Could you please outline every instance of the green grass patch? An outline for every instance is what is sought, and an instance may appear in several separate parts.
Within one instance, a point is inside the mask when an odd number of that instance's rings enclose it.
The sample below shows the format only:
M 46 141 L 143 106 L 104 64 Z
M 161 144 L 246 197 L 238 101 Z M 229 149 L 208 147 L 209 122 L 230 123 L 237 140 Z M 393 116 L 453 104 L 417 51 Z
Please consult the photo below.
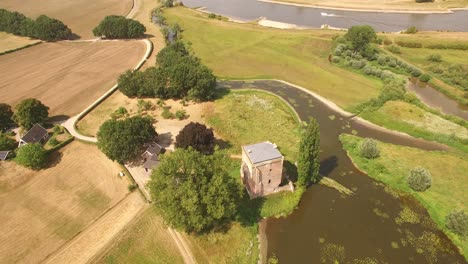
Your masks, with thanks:
M 169 23 L 178 23 L 183 30 L 182 39 L 190 44 L 197 56 L 221 78 L 234 79 L 274 78 L 288 81 L 314 91 L 338 104 L 342 108 L 351 109 L 357 105 L 377 95 L 381 84 L 376 81 L 335 66 L 328 61 L 328 56 L 332 45 L 331 38 L 339 32 L 328 30 L 283 30 L 267 28 L 252 24 L 242 24 L 209 19 L 206 15 L 193 10 L 181 7 L 164 10 Z
M 158 216 L 152 206 L 146 210 L 141 218 L 133 224 L 130 228 L 110 251 L 97 262 L 100 263 L 106 263 L 110 264 L 117 263 L 184 263 L 175 243 L 167 231 L 162 219 Z
M 428 140 L 440 142 L 454 147 L 463 151 L 468 152 L 468 132 L 466 128 L 451 122 L 436 115 L 430 113 L 414 105 L 400 101 L 390 101 L 376 111 L 365 111 L 360 114 L 360 116 L 376 124 L 395 130 L 404 132 L 410 135 Z
M 384 183 L 393 188 L 409 194 L 415 197 L 426 209 L 439 228 L 444 231 L 461 250 L 462 254 L 468 257 L 468 242 L 457 235 L 449 231 L 445 226 L 445 218 L 450 211 L 462 209 L 466 211 L 468 203 L 468 196 L 466 192 L 468 185 L 466 178 L 466 171 L 468 171 L 468 157 L 464 154 L 453 153 L 449 152 L 429 151 L 378 142 L 378 146 L 380 150 L 380 157 L 376 159 L 370 160 L 360 157 L 358 147 L 362 138 L 350 135 L 344 134 L 339 136 L 344 148 L 357 166 L 371 177 Z M 429 170 L 432 175 L 432 186 L 424 192 L 414 192 L 407 184 L 406 179 L 411 169 L 418 166 L 421 166 Z M 412 212 L 402 210 L 396 221 L 400 223 L 417 221 Z

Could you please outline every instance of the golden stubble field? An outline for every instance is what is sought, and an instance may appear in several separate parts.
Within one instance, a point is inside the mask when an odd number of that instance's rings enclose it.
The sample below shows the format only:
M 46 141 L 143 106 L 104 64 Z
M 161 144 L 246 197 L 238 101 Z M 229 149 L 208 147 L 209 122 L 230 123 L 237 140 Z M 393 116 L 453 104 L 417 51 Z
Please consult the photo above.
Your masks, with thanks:
M 10 34 L 4 32 L 0 32 L 0 53 L 20 48 L 29 45 L 39 42 L 39 40 L 36 40 L 25 37 L 21 37 Z
M 133 0 L 43 0 L 39 1 L 35 0 L 1 0 L 0 7 L 12 11 L 16 11 L 33 18 L 43 14 L 63 21 L 77 35 L 84 39 L 88 39 L 93 37 L 92 30 L 105 16 L 112 15 L 127 15 L 133 6 Z
M 14 162 L 1 162 L 0 168 L 0 223 L 0 263 L 38 263 L 84 229 L 107 210 L 125 197 L 128 192 L 127 187 L 129 183 L 127 179 L 118 177 L 120 168 L 117 164 L 111 161 L 93 145 L 74 142 L 54 154 L 51 167 L 45 170 L 33 171 L 20 167 Z
M 40 100 L 50 108 L 49 112 L 51 116 L 58 115 L 66 115 L 70 116 L 79 113 L 112 87 L 117 81 L 119 75 L 125 71 L 134 68 L 144 55 L 146 47 L 142 41 L 107 41 L 103 42 L 71 43 L 69 42 L 45 43 L 16 52 L 0 56 L 0 70 L 1 74 L 0 93 L 0 102 L 14 105 L 26 98 L 35 98 Z

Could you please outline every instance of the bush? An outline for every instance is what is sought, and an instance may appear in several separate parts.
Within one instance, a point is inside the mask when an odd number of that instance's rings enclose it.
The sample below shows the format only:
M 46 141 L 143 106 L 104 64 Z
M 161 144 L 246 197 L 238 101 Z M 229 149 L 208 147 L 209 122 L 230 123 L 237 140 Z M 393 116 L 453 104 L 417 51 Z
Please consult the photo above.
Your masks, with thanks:
M 131 192 L 135 191 L 138 187 L 138 185 L 134 183 L 130 184 L 129 183 L 128 188 L 127 186 L 129 192 Z
M 387 49 L 388 50 L 393 53 L 397 54 L 401 54 L 401 51 L 399 47 L 395 45 L 391 44 L 393 45 L 388 46 Z
M 413 67 L 410 71 L 411 75 L 414 77 L 418 77 L 422 74 L 420 70 L 416 68 Z
M 337 64 L 341 62 L 341 58 L 336 56 L 333 56 L 332 61 L 332 62 Z
M 383 38 L 385 39 L 383 41 L 384 45 L 389 46 L 387 45 L 392 45 L 393 43 L 393 41 L 387 38 Z
M 431 76 L 427 74 L 421 74 L 423 75 L 419 76 L 419 80 L 422 82 L 428 82 L 431 78 Z
M 379 157 L 380 155 L 380 151 L 378 148 L 377 143 L 378 142 L 373 139 L 369 138 L 367 138 L 363 140 L 360 145 L 360 156 L 367 159 L 374 159 Z
M 412 26 L 408 28 L 402 33 L 409 34 L 414 34 L 418 32 L 417 28 L 414 26 Z
M 144 25 L 137 21 L 132 19 L 128 19 L 123 16 L 110 15 L 112 16 L 107 16 L 102 20 L 98 26 L 93 29 L 93 34 L 98 37 L 104 37 L 110 39 L 140 38 L 144 36 L 146 29 Z
M 3 133 L 0 132 L 0 151 L 9 151 L 15 149 L 17 145 L 16 141 L 8 136 L 7 134 Z
M 187 118 L 186 111 L 182 109 L 183 110 L 177 110 L 175 114 L 175 116 L 178 120 L 182 120 Z
M 64 132 L 64 128 L 62 126 L 58 125 L 54 125 L 53 130 L 54 133 L 57 134 L 63 134 Z
M 39 143 L 29 144 L 23 146 L 18 149 L 15 161 L 19 164 L 26 167 L 37 170 L 45 167 L 47 163 L 47 159 L 48 157 L 47 153 Z
M 387 56 L 383 55 L 379 55 L 377 58 L 377 62 L 381 65 L 385 65 L 387 60 Z
M 53 147 L 58 145 L 60 142 L 54 137 L 52 137 L 48 142 L 49 145 Z
M 428 61 L 435 62 L 441 62 L 442 60 L 442 58 L 440 54 L 430 54 L 427 58 Z
M 360 69 L 362 68 L 366 65 L 366 61 L 364 60 L 355 60 L 351 62 L 351 66 L 356 69 Z
M 388 62 L 388 66 L 392 67 L 396 67 L 397 65 L 397 63 L 395 59 L 393 59 Z
M 112 119 L 117 119 L 124 118 L 128 117 L 129 114 L 127 109 L 124 107 L 120 107 L 112 113 L 111 116 Z
M 162 111 L 161 116 L 165 119 L 172 119 L 174 118 L 174 114 L 169 110 L 169 107 L 164 107 L 163 112 Z
M 384 80 L 389 79 L 393 79 L 395 78 L 394 74 L 390 71 L 386 70 L 383 70 L 380 76 L 381 79 Z
M 422 192 L 426 190 L 430 187 L 431 187 L 432 182 L 431 175 L 429 171 L 421 167 L 416 167 L 411 170 L 407 179 L 407 182 L 410 188 L 418 192 Z
M 463 210 L 457 211 L 453 210 L 446 216 L 445 223 L 446 227 L 451 231 L 456 234 L 457 234 L 463 238 L 467 237 L 468 235 L 468 216 Z

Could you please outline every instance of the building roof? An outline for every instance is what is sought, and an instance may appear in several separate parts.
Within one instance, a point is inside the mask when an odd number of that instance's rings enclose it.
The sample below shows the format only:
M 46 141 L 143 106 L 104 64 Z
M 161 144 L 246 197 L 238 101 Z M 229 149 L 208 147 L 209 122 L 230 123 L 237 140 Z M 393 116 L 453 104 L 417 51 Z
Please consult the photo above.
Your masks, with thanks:
M 156 143 L 151 143 L 146 150 L 146 152 L 147 152 L 151 155 L 156 155 L 160 154 L 163 150 L 163 148 L 159 145 Z
M 35 124 L 21 139 L 23 141 L 27 143 L 36 143 L 43 139 L 44 137 L 48 135 L 48 131 L 39 124 Z
M 243 146 L 243 148 L 248 156 L 250 160 L 253 164 L 264 162 L 270 160 L 281 158 L 283 157 L 279 150 L 278 150 L 276 145 L 270 142 L 262 142 L 260 143 Z
M 154 155 L 150 157 L 143 165 L 144 168 L 147 169 L 152 169 L 159 165 L 160 162 L 158 156 L 156 155 Z
M 6 160 L 7 157 L 10 152 L 11 151 L 0 151 L 0 160 L 4 160 L 2 161 Z

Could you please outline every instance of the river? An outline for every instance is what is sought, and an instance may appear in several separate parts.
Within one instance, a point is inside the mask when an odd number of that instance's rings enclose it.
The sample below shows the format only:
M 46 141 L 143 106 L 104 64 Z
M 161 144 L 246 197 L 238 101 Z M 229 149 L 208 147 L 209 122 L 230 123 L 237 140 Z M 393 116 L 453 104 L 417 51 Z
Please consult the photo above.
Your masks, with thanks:
M 207 11 L 223 15 L 238 20 L 249 21 L 264 17 L 269 20 L 292 24 L 303 27 L 318 28 L 325 24 L 338 28 L 348 28 L 352 26 L 365 24 L 370 25 L 377 31 L 394 32 L 403 30 L 411 26 L 415 26 L 420 30 L 440 30 L 468 32 L 468 10 L 454 10 L 453 13 L 423 14 L 370 12 L 337 10 L 321 8 L 304 7 L 263 2 L 251 0 L 183 0 L 184 5 L 191 7 L 206 7 Z
M 308 93 L 283 83 L 275 81 L 221 81 L 219 86 L 230 89 L 243 88 L 251 88 L 269 91 L 283 98 L 293 106 L 302 120 L 307 120 L 311 117 L 315 117 L 320 125 L 321 139 L 321 165 L 320 174 L 332 178 L 354 191 L 356 195 L 348 197 L 342 195 L 336 190 L 316 184 L 308 188 L 301 201 L 299 208 L 287 217 L 266 219 L 266 235 L 268 243 L 268 255 L 276 255 L 281 263 L 318 263 L 329 260 L 331 255 L 342 263 L 351 263 L 355 260 L 375 259 L 380 263 L 465 263 L 464 259 L 446 236 L 437 229 L 425 210 L 413 199 L 409 197 L 403 198 L 395 196 L 385 190 L 385 186 L 375 181 L 355 168 L 342 147 L 338 137 L 342 133 L 357 132 L 358 136 L 374 138 L 386 142 L 432 150 L 440 149 L 441 145 L 421 140 L 403 136 L 367 125 L 354 118 L 342 115 Z M 403 207 L 408 207 L 417 213 L 421 223 L 417 224 L 404 223 L 399 226 L 395 221 Z M 439 245 L 434 241 L 440 241 Z

